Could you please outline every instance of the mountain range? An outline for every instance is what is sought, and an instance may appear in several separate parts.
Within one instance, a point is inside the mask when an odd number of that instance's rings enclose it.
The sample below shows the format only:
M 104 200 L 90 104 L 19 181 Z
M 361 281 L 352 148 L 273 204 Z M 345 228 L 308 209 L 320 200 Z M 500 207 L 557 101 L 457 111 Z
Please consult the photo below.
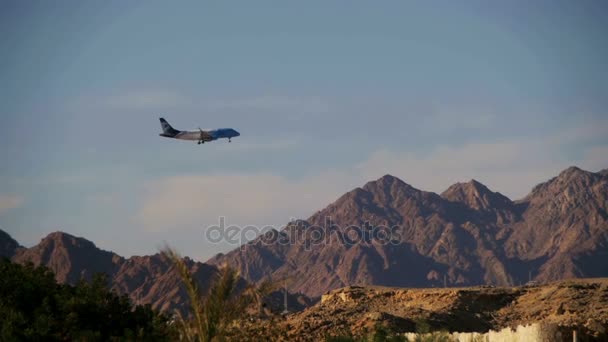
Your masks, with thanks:
M 172 314 L 177 310 L 184 314 L 188 314 L 189 304 L 188 295 L 172 262 L 161 253 L 147 256 L 135 256 L 125 258 L 114 253 L 100 249 L 91 241 L 62 232 L 54 232 L 42 239 L 40 243 L 30 248 L 22 247 L 4 231 L 0 230 L 0 257 L 6 257 L 17 263 L 30 263 L 49 267 L 55 274 L 56 280 L 61 283 L 74 284 L 81 280 L 90 281 L 96 273 L 102 273 L 107 275 L 110 288 L 120 294 L 126 294 L 134 304 L 149 304 L 154 309 Z M 198 282 L 203 293 L 208 289 L 214 276 L 218 272 L 218 268 L 212 265 L 195 261 L 185 256 L 184 260 L 193 276 Z M 291 310 L 300 310 L 312 303 L 306 296 L 287 293 L 288 305 Z M 277 289 L 266 298 L 268 308 L 275 311 L 283 310 L 284 293 Z M 242 278 L 239 283 L 239 288 L 244 288 L 245 283 Z
M 219 265 L 227 264 L 237 269 L 246 282 L 256 283 L 269 279 L 279 282 L 286 281 L 289 292 L 302 295 L 289 295 L 290 307 L 299 308 L 309 304 L 307 297 L 316 298 L 333 289 L 351 285 L 378 285 L 408 287 L 462 286 L 483 284 L 504 285 L 517 285 L 532 279 L 543 282 L 567 278 L 608 276 L 608 169 L 595 173 L 571 167 L 548 181 L 538 185 L 523 199 L 514 201 L 474 180 L 453 185 L 440 194 L 419 190 L 395 177 L 387 175 L 349 192 L 307 219 L 290 222 L 280 231 L 269 232 L 226 254 L 219 254 L 204 263 L 186 259 L 187 264 L 204 289 L 208 286 Z M 185 309 L 187 297 L 170 262 L 161 254 L 126 258 L 98 248 L 90 241 L 61 232 L 51 233 L 32 248 L 22 247 L 5 232 L 0 231 L 0 255 L 20 263 L 29 261 L 51 267 L 59 282 L 70 283 L 89 279 L 97 272 L 107 273 L 112 289 L 128 295 L 136 303 L 149 304 L 160 310 Z
M 523 199 L 514 201 L 474 180 L 453 185 L 440 194 L 419 190 L 395 177 L 387 175 L 347 193 L 306 220 L 291 222 L 285 229 L 262 236 L 227 254 L 219 254 L 207 262 L 214 264 L 229 264 L 238 269 L 247 281 L 256 282 L 269 278 L 289 278 L 289 290 L 316 297 L 332 289 L 352 285 L 379 285 L 405 287 L 460 286 L 484 284 L 503 285 L 517 285 L 532 280 L 543 282 L 567 278 L 608 276 L 608 170 L 593 173 L 571 166 L 557 176 L 537 186 Z M 338 236 L 351 226 L 362 227 L 391 227 L 391 242 L 374 239 L 354 244 Z M 312 229 L 318 234 L 331 237 L 328 242 L 316 243 L 314 234 L 305 234 Z
M 108 276 L 109 286 L 120 294 L 127 294 L 135 304 L 149 304 L 154 308 L 162 311 L 185 310 L 188 304 L 187 295 L 181 284 L 177 273 L 169 260 L 160 253 L 148 256 L 134 256 L 128 259 L 111 252 L 99 249 L 91 241 L 62 232 L 54 232 L 42 239 L 40 243 L 30 248 L 21 247 L 5 232 L 0 231 L 0 253 L 4 256 L 11 258 L 13 262 L 22 263 L 31 262 L 35 265 L 45 265 L 53 271 L 58 282 L 63 283 L 74 284 L 80 280 L 91 280 L 95 273 L 103 273 Z M 186 264 L 203 289 L 208 288 L 210 280 L 217 270 L 215 267 L 185 258 Z

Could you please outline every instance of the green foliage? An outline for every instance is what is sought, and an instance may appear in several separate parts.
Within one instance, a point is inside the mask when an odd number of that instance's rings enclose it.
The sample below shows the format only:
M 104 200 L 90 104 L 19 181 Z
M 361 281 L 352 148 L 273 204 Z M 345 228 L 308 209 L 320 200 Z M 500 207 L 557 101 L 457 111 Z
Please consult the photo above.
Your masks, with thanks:
M 450 334 L 446 331 L 432 331 L 431 326 L 428 321 L 422 318 L 420 318 L 415 320 L 416 329 L 417 335 L 414 341 L 417 342 L 449 342 L 453 340 Z
M 168 318 L 152 310 L 150 306 L 132 306 L 127 296 L 120 296 L 106 289 L 107 279 L 102 275 L 96 275 L 91 283 L 81 281 L 75 286 L 63 285 L 56 282 L 53 273 L 45 267 L 35 267 L 31 264 L 21 265 L 2 259 L 0 265 L 0 341 L 23 340 L 78 340 L 89 341 L 122 340 L 148 340 L 155 341 L 171 339 L 171 328 L 168 323 Z
M 376 330 L 372 336 L 368 339 L 369 341 L 378 342 L 407 342 L 407 339 L 403 336 L 395 335 L 390 333 L 389 331 L 382 327 L 377 327 Z
M 414 341 L 417 342 L 449 342 L 453 341 L 453 340 L 451 336 L 448 332 L 442 331 L 437 331 L 435 332 L 422 334 L 418 334 L 415 339 Z
M 422 318 L 418 318 L 414 320 L 416 329 L 416 332 L 419 334 L 423 334 L 430 333 L 431 331 L 431 327 L 427 320 L 426 320 Z
M 407 338 L 404 336 L 400 336 L 392 333 L 384 327 L 380 326 L 376 326 L 373 333 L 366 337 L 362 338 L 355 338 L 349 335 L 335 336 L 326 336 L 325 339 L 326 342 L 407 342 Z

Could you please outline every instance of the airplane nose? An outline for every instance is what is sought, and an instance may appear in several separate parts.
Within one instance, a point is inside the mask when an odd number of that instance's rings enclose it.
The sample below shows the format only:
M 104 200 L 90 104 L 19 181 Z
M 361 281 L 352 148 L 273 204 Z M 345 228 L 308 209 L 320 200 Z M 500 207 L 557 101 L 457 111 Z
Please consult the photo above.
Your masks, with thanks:
M 240 133 L 238 131 L 234 130 L 234 132 L 236 136 L 240 136 Z

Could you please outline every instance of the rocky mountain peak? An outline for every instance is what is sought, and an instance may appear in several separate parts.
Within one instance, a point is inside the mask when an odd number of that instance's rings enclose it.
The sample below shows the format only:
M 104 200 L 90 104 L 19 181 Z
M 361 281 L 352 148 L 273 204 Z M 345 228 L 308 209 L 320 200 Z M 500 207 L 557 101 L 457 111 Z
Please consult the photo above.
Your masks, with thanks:
M 560 172 L 560 173 L 557 177 L 553 179 L 562 182 L 581 181 L 585 181 L 597 179 L 598 174 L 584 170 L 574 166 L 572 166 Z
M 91 241 L 59 231 L 48 234 L 39 244 L 31 248 L 17 252 L 12 259 L 17 262 L 31 262 L 36 265 L 46 265 L 54 271 L 58 282 L 74 284 L 82 278 L 89 280 L 96 273 L 100 273 L 113 274 L 118 265 L 125 260 L 114 253 L 102 250 L 95 246 Z
M 474 179 L 472 179 L 466 184 L 470 184 L 472 186 L 477 189 L 486 190 L 490 191 L 489 190 L 485 185 L 478 181 Z
M 390 185 L 391 184 L 396 183 L 407 184 L 397 177 L 393 176 L 389 174 L 385 174 L 385 175 L 381 177 L 376 180 L 368 182 L 367 184 L 373 184 L 373 183 Z
M 568 177 L 574 175 L 588 173 L 588 172 L 581 169 L 575 166 L 570 166 L 559 173 L 558 177 Z
M 553 197 L 567 197 L 568 199 L 572 199 L 578 195 L 582 195 L 596 183 L 605 178 L 600 174 L 586 171 L 574 166 L 572 166 L 562 171 L 558 176 L 551 179 L 534 187 L 532 191 L 525 199 L 532 202 L 539 198 Z
M 61 231 L 57 231 L 49 234 L 41 240 L 39 246 L 46 248 L 54 248 L 61 247 L 71 249 L 97 249 L 97 246 L 92 242 L 86 239 L 79 237 Z
M 577 167 L 572 166 L 562 171 L 557 177 L 553 179 L 554 183 L 562 185 L 567 184 L 573 184 L 579 186 L 588 186 L 594 181 L 599 180 L 597 179 L 602 177 L 599 174 L 583 170 Z
M 396 177 L 390 175 L 386 175 L 376 180 L 369 182 L 363 186 L 363 189 L 375 204 L 380 207 L 386 208 L 390 207 L 395 208 L 406 206 L 410 207 L 415 206 L 427 206 L 425 205 L 437 206 L 441 200 L 437 194 L 420 190 L 416 188 Z
M 476 210 L 503 209 L 512 207 L 513 205 L 512 201 L 500 193 L 491 191 L 488 187 L 474 179 L 473 179 L 465 183 L 456 183 L 451 186 L 441 194 L 441 197 L 452 202 L 457 202 L 462 203 Z
M 378 179 L 367 183 L 363 187 L 355 189 L 347 193 L 334 202 L 310 217 L 307 221 L 314 225 L 322 224 L 329 217 L 335 222 L 340 222 L 350 224 L 360 224 L 364 222 L 369 222 L 374 224 L 393 225 L 403 221 L 403 217 L 412 217 L 416 215 L 429 215 L 442 206 L 443 201 L 437 194 L 420 190 L 415 188 L 396 177 L 390 175 L 386 175 Z
M 557 274 L 565 274 L 567 269 L 570 275 L 585 273 L 581 269 L 589 271 L 603 267 L 579 261 L 571 256 L 584 250 L 589 254 L 602 255 L 605 251 L 608 223 L 606 214 L 608 210 L 608 178 L 596 173 L 590 172 L 574 167 L 569 167 L 550 180 L 536 186 L 519 204 L 525 208 L 521 222 L 509 228 L 512 234 L 504 245 L 508 255 L 524 255 L 531 260 L 543 256 L 552 258 L 551 262 L 547 262 L 541 278 L 550 279 Z
M 363 190 L 365 190 L 374 193 L 382 192 L 386 193 L 397 192 L 408 193 L 421 191 L 406 183 L 400 179 L 391 175 L 387 174 L 374 181 L 370 181 L 363 186 Z

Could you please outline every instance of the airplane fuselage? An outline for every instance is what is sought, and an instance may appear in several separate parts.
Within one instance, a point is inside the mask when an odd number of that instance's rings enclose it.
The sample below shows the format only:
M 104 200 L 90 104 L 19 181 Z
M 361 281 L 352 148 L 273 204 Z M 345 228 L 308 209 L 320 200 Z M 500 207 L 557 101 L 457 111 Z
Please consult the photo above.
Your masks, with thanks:
M 163 137 L 185 140 L 204 142 L 212 141 L 224 138 L 229 139 L 240 136 L 240 133 L 233 129 L 229 128 L 222 128 L 220 129 L 211 130 L 191 131 L 180 131 L 175 134 L 160 133 L 159 135 Z
M 221 128 L 219 129 L 210 130 L 192 131 L 180 131 L 176 134 L 172 135 L 161 133 L 160 136 L 178 139 L 184 140 L 201 141 L 210 141 L 225 138 L 229 139 L 240 135 L 236 130 L 229 128 Z
M 206 142 L 224 138 L 231 140 L 231 138 L 240 136 L 239 132 L 231 128 L 222 128 L 210 130 L 204 130 L 200 129 L 197 131 L 181 131 L 174 129 L 167 121 L 160 117 L 161 126 L 164 132 L 159 134 L 159 135 L 163 137 L 185 140 L 197 141 L 200 144 Z

